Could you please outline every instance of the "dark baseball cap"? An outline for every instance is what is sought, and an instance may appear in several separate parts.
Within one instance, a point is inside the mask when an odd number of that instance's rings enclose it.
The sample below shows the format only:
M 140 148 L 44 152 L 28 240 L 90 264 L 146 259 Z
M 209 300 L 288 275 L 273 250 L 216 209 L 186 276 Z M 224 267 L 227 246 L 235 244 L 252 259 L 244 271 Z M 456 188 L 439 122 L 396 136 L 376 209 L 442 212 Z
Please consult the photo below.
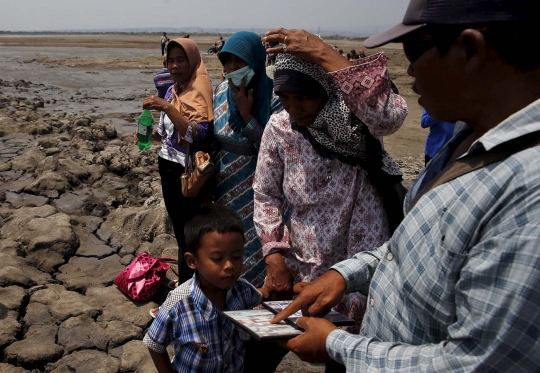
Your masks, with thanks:
M 471 24 L 505 21 L 540 21 L 539 0 L 410 0 L 408 7 L 402 22 L 392 28 L 367 39 L 364 44 L 366 48 L 374 48 L 392 42 L 400 41 L 402 37 L 428 24 L 439 25 L 448 25 Z

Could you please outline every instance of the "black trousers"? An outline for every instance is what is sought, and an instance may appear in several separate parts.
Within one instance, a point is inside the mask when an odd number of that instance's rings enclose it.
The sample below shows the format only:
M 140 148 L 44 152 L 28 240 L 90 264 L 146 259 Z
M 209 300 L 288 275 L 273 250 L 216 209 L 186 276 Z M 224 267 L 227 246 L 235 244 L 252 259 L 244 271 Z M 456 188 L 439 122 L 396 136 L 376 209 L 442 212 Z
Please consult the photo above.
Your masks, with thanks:
M 289 351 L 281 347 L 274 342 L 259 342 L 251 338 L 246 344 L 244 366 L 244 373 L 274 373 L 277 367 L 278 367 L 282 360 Z
M 161 51 L 163 57 L 165 54 L 165 44 L 161 44 Z
M 203 197 L 187 198 L 182 195 L 181 188 L 181 176 L 184 171 L 184 167 L 177 163 L 158 157 L 158 163 L 161 180 L 163 196 L 167 212 L 171 221 L 178 245 L 179 251 L 178 256 L 180 281 L 178 282 L 182 283 L 190 279 L 193 275 L 193 271 L 187 265 L 184 259 L 185 245 L 184 227 L 186 222 L 192 218 L 200 209 Z
M 246 344 L 244 367 L 244 373 L 274 373 L 284 357 L 289 351 L 281 347 L 274 342 L 259 342 L 251 338 Z M 326 363 L 325 373 L 345 373 L 346 371 L 344 366 L 336 362 Z

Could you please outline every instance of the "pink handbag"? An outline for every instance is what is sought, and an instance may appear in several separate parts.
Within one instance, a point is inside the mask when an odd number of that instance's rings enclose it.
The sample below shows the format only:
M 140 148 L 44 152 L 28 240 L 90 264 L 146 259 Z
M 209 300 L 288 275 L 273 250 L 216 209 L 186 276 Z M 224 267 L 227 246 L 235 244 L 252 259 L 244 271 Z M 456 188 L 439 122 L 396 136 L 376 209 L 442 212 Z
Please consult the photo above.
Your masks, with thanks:
M 136 256 L 132 262 L 115 278 L 114 283 L 118 288 L 134 301 L 143 302 L 150 300 L 157 292 L 162 285 L 166 278 L 166 274 L 170 267 L 169 263 L 178 261 L 176 259 L 164 258 L 156 258 L 152 257 L 145 252 Z M 172 271 L 178 276 L 174 270 Z

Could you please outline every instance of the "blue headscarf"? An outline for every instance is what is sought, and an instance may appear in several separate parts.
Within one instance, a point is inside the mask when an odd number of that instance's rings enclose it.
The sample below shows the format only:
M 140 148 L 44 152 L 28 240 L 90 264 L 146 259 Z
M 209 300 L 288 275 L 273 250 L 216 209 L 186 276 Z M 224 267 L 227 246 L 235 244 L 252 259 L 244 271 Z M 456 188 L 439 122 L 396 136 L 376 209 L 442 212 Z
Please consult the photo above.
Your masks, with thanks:
M 227 40 L 220 53 L 219 59 L 223 64 L 222 53 L 228 53 L 233 54 L 247 63 L 255 73 L 251 81 L 246 88 L 246 93 L 253 89 L 254 98 L 252 110 L 253 115 L 260 125 L 265 126 L 269 119 L 271 114 L 271 101 L 273 93 L 273 81 L 266 75 L 266 52 L 258 35 L 252 32 L 241 31 L 234 34 Z M 230 118 L 229 122 L 234 131 L 238 132 L 242 130 L 244 122 L 236 105 L 233 91 L 229 88 L 227 94 L 228 106 L 230 113 Z

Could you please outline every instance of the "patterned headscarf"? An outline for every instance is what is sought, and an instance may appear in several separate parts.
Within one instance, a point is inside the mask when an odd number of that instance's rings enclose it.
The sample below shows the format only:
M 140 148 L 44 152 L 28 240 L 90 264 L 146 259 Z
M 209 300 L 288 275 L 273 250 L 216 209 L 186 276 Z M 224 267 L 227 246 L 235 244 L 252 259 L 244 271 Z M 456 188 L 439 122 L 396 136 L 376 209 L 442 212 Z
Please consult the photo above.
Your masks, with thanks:
M 284 82 L 290 76 L 299 72 L 317 81 L 325 90 L 328 98 L 325 104 L 316 117 L 314 123 L 307 127 L 308 137 L 313 146 L 315 141 L 319 146 L 314 146 L 321 156 L 328 156 L 327 152 L 320 151 L 320 146 L 335 154 L 343 162 L 364 168 L 369 174 L 371 170 L 381 170 L 388 175 L 402 176 L 401 169 L 382 147 L 380 141 L 371 134 L 366 125 L 359 120 L 351 111 L 346 104 L 341 91 L 328 74 L 318 65 L 310 63 L 288 54 L 279 54 L 276 60 L 274 76 L 277 93 Z M 297 129 L 302 132 L 302 128 L 298 125 Z
M 265 64 L 266 60 L 266 52 L 258 35 L 252 32 L 240 31 L 230 36 L 226 42 L 219 55 L 220 60 L 223 64 L 223 56 L 227 53 L 232 54 L 246 62 L 255 73 L 255 74 L 246 89 L 248 93 L 250 88 L 254 90 L 254 99 L 253 103 L 252 114 L 261 125 L 265 126 L 271 115 L 271 104 L 273 85 L 273 81 L 267 76 Z M 227 95 L 228 105 L 230 113 L 230 123 L 234 130 L 238 132 L 243 128 L 244 122 L 236 105 L 233 91 L 229 88 Z

